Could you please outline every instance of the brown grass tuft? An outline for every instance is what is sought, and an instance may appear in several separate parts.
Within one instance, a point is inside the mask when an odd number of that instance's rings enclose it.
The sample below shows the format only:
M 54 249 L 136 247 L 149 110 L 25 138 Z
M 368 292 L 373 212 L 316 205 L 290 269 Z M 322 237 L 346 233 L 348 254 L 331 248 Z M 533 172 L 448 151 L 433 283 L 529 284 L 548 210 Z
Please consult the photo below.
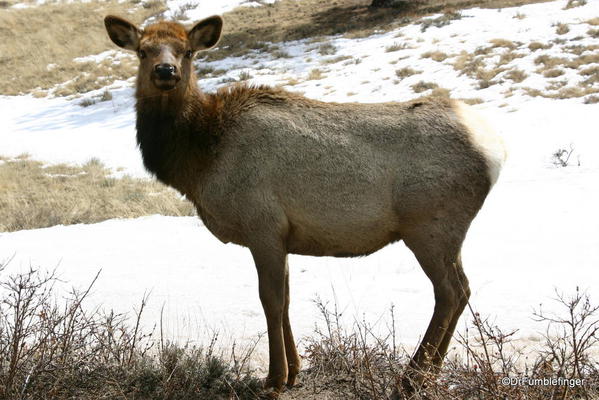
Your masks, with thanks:
M 326 77 L 320 69 L 316 68 L 311 70 L 307 78 L 305 79 L 310 80 L 320 80 L 325 78 Z
M 564 71 L 560 69 L 557 68 L 553 69 L 546 70 L 543 72 L 543 76 L 547 78 L 555 78 L 560 76 L 564 74 Z
M 0 164 L 0 225 L 0 231 L 14 231 L 47 227 L 61 224 L 94 223 L 113 218 L 132 218 L 151 214 L 174 215 L 194 215 L 194 209 L 191 203 L 181 199 L 174 191 L 157 182 L 127 177 L 117 179 L 110 177 L 110 171 L 95 159 L 80 167 L 61 164 L 49 166 L 26 158 L 10 159 L 0 157 L 4 162 Z
M 421 53 L 421 58 L 429 58 L 435 61 L 439 62 L 443 61 L 449 57 L 446 53 L 439 51 L 429 51 L 422 54 Z
M 397 69 L 395 72 L 396 76 L 401 79 L 404 79 L 408 77 L 413 75 L 422 73 L 422 71 L 415 70 L 409 67 L 403 67 L 405 68 Z
M 552 47 L 552 44 L 544 44 L 540 42 L 534 41 L 535 42 L 531 42 L 528 47 L 530 51 L 535 51 L 543 49 L 548 49 Z
M 520 45 L 519 44 L 512 42 L 514 41 L 503 39 L 493 39 L 489 41 L 491 43 L 493 48 L 502 47 L 512 50 L 518 47 Z
M 512 69 L 505 74 L 505 78 L 509 79 L 516 83 L 520 83 L 525 80 L 528 76 L 524 71 L 517 69 Z
M 591 29 L 587 31 L 587 33 L 588 35 L 594 38 L 599 38 L 599 29 Z
M 411 85 L 412 90 L 416 93 L 421 93 L 427 90 L 438 88 L 438 84 L 431 82 L 419 81 L 418 83 Z
M 484 100 L 480 98 L 463 98 L 459 100 L 470 105 L 475 105 L 484 103 Z
M 567 34 L 570 30 L 567 24 L 562 23 L 558 23 L 557 25 L 556 23 L 556 33 L 559 35 Z

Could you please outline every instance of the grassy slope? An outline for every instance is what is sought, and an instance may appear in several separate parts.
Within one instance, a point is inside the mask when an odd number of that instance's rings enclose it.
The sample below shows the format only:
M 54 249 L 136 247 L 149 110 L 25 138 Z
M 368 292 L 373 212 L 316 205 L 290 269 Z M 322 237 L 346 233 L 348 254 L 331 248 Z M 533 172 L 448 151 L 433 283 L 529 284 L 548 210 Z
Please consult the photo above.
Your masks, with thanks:
M 33 92 L 38 95 L 45 95 L 48 89 L 65 82 L 54 94 L 69 95 L 87 92 L 104 86 L 117 79 L 127 79 L 135 74 L 136 62 L 133 56 L 123 58 L 120 63 L 113 63 L 110 58 L 99 64 L 95 62 L 76 62 L 72 59 L 116 49 L 105 33 L 102 21 L 104 16 L 110 13 L 125 16 L 137 24 L 152 16 L 158 14 L 165 8 L 160 0 L 144 3 L 134 0 L 123 2 L 109 0 L 104 2 L 72 3 L 67 6 L 54 3 L 23 9 L 5 9 L 0 14 L 0 66 L 9 73 L 0 83 L 0 94 L 13 95 Z M 433 12 L 442 12 L 476 6 L 499 7 L 538 2 L 547 0 L 430 0 L 419 3 L 408 11 L 392 9 L 372 9 L 368 7 L 370 0 L 339 0 L 328 2 L 316 0 L 281 0 L 271 5 L 260 7 L 241 7 L 224 15 L 226 24 L 225 33 L 218 50 L 206 54 L 210 59 L 221 58 L 234 54 L 239 55 L 253 48 L 262 48 L 264 42 L 275 42 L 334 34 L 345 34 L 352 37 L 369 35 L 375 30 L 391 29 Z

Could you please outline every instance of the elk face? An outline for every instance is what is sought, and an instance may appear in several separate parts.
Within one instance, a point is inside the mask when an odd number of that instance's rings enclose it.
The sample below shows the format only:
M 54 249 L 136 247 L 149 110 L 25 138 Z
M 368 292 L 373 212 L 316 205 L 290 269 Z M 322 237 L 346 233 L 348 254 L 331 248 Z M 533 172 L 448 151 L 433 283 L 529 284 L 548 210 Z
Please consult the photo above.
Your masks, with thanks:
M 179 23 L 162 21 L 151 25 L 142 31 L 127 20 L 114 16 L 106 16 L 105 25 L 110 38 L 119 47 L 136 52 L 140 62 L 138 77 L 138 88 L 146 95 L 158 94 L 179 89 L 184 89 L 189 83 L 190 78 L 195 75 L 192 72 L 192 60 L 195 52 L 213 47 L 218 41 L 222 30 L 222 19 L 217 16 L 210 17 L 196 24 L 188 31 Z

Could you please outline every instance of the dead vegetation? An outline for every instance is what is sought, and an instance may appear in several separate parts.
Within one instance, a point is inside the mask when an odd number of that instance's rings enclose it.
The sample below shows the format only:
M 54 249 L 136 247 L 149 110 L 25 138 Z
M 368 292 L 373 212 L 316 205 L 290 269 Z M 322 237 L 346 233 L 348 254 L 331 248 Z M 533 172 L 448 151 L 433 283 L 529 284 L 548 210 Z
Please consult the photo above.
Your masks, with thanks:
M 122 63 L 117 65 L 107 60 L 98 66 L 96 62 L 81 63 L 73 59 L 99 53 L 112 48 L 103 25 L 104 15 L 111 13 L 130 16 L 133 21 L 140 22 L 164 9 L 160 2 L 149 3 L 152 7 L 146 8 L 134 0 L 122 2 L 115 0 L 108 0 L 101 2 L 73 2 L 68 5 L 49 3 L 29 8 L 3 10 L 0 15 L 0 67 L 9 73 L 0 82 L 0 94 L 9 95 L 17 95 L 35 90 L 41 95 L 57 84 L 69 81 L 60 94 L 75 94 L 105 86 L 117 79 L 123 79 L 133 76 L 136 63 L 125 58 Z
M 86 301 L 99 275 L 94 277 L 88 287 L 63 292 L 64 283 L 57 279 L 55 273 L 31 269 L 16 273 L 7 274 L 7 261 L 0 264 L 0 388 L 0 398 L 13 399 L 93 400 L 122 398 L 140 400 L 259 399 L 261 380 L 249 366 L 256 343 L 245 348 L 219 349 L 217 332 L 205 345 L 173 344 L 159 331 L 144 329 L 144 311 L 151 298 L 142 297 L 132 316 L 94 307 L 90 312 Z M 426 375 L 423 397 L 432 400 L 560 399 L 565 400 L 598 398 L 599 392 L 599 365 L 592 355 L 599 342 L 598 308 L 587 294 L 576 290 L 570 297 L 556 292 L 556 313 L 539 308 L 532 313 L 544 335 L 534 349 L 517 340 L 517 331 L 506 331 L 470 308 L 470 321 L 466 329 L 455 336 L 453 348 L 438 376 Z M 349 323 L 335 304 L 329 305 L 317 299 L 315 303 L 322 322 L 311 337 L 304 338 L 304 369 L 301 373 L 302 383 L 280 395 L 282 400 L 388 399 L 406 369 L 410 354 L 398 342 L 395 311 L 391 306 L 386 328 L 361 320 Z M 547 380 L 562 382 L 548 385 Z M 162 327 L 161 321 L 155 321 L 155 326 Z
M 412 90 L 416 93 L 421 93 L 425 91 L 430 90 L 437 88 L 438 88 L 438 84 L 437 84 L 433 82 L 419 81 L 418 83 L 411 85 Z
M 420 71 L 413 69 L 409 67 L 405 67 L 396 70 L 395 73 L 398 78 L 403 79 L 413 75 L 422 73 L 422 71 Z
M 440 51 L 429 51 L 422 54 L 421 53 L 421 58 L 429 58 L 435 61 L 439 62 L 443 61 L 449 57 L 450 56 L 445 53 Z
M 482 400 L 515 399 L 539 400 L 554 399 L 592 399 L 599 395 L 599 364 L 591 355 L 599 340 L 598 307 L 593 305 L 587 295 L 577 290 L 571 298 L 558 293 L 556 299 L 560 312 L 550 313 L 540 310 L 534 311 L 533 318 L 547 327 L 539 349 L 532 351 L 517 343 L 517 331 L 504 331 L 470 307 L 470 322 L 466 331 L 456 335 L 454 348 L 437 377 L 426 375 L 425 388 L 421 398 L 433 400 Z M 388 399 L 397 382 L 404 372 L 409 353 L 397 344 L 394 309 L 390 311 L 391 320 L 386 335 L 374 333 L 377 327 L 362 321 L 356 321 L 351 329 L 345 328 L 344 320 L 336 305 L 331 306 L 316 301 L 325 327 L 316 331 L 316 336 L 307 339 L 306 357 L 309 367 L 304 373 L 304 386 L 300 394 L 288 397 L 295 399 Z M 559 380 L 562 384 L 547 384 L 548 380 Z
M 256 399 L 260 389 L 260 383 L 247 364 L 253 348 L 241 350 L 234 348 L 226 352 L 216 349 L 217 336 L 205 347 L 174 344 L 155 332 L 142 329 L 140 323 L 148 298 L 142 298 L 133 318 L 110 310 L 89 309 L 86 302 L 98 275 L 86 289 L 61 293 L 55 288 L 62 283 L 53 272 L 46 273 L 33 269 L 20 273 L 6 274 L 6 265 L 0 264 L 0 372 L 0 398 L 31 400 L 43 399 L 62 400 L 80 399 L 85 400 L 116 399 L 148 400 L 235 399 Z
M 100 53 L 112 48 L 104 31 L 102 20 L 107 13 L 123 15 L 138 23 L 151 16 L 159 14 L 165 7 L 160 0 L 142 3 L 138 0 L 108 1 L 85 3 L 75 2 L 67 6 L 52 4 L 22 9 L 6 9 L 0 16 L 0 65 L 10 74 L 0 82 L 0 94 L 12 95 L 33 92 L 41 96 L 57 84 L 67 82 L 56 93 L 60 95 L 76 94 L 100 87 L 118 79 L 125 79 L 133 76 L 136 62 L 132 56 L 120 65 L 112 63 L 110 59 L 100 65 L 74 62 L 74 58 Z M 434 13 L 445 13 L 441 21 L 431 22 L 431 26 L 456 19 L 460 9 L 479 6 L 483 7 L 498 8 L 545 1 L 541 0 L 428 0 L 415 3 L 408 11 L 395 8 L 369 8 L 370 0 L 340 0 L 333 2 L 323 2 L 319 0 L 281 0 L 261 7 L 242 7 L 225 14 L 225 32 L 218 49 L 205 53 L 202 57 L 206 60 L 214 60 L 233 55 L 240 56 L 260 48 L 261 44 L 339 34 L 349 37 L 366 37 L 377 31 L 387 31 L 418 21 L 421 17 Z
M 504 74 L 505 78 L 512 80 L 515 83 L 520 83 L 525 80 L 528 76 L 524 71 L 517 69 L 513 69 Z
M 98 160 L 91 160 L 81 167 L 65 165 L 45 166 L 24 156 L 16 159 L 0 158 L 0 207 L 0 231 L 12 231 L 82 223 L 94 223 L 113 218 L 130 218 L 154 214 L 181 216 L 182 215 L 194 215 L 194 207 L 172 190 L 155 181 L 136 179 L 130 177 L 114 178 L 110 176 L 110 172 Z

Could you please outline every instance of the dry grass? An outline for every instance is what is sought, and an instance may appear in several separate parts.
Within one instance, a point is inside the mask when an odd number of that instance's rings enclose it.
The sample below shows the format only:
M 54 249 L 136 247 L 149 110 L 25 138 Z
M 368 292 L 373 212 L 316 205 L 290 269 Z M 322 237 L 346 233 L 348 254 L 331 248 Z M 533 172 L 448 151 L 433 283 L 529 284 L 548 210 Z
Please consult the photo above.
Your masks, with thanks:
M 568 62 L 567 58 L 548 56 L 550 55 L 542 55 L 535 58 L 534 63 L 537 65 L 542 65 L 544 69 L 551 69 L 559 66 L 566 65 Z
M 81 167 L 62 165 L 56 165 L 45 167 L 42 163 L 29 160 L 26 156 L 16 159 L 0 158 L 4 162 L 0 164 L 0 231 L 12 231 L 48 227 L 61 224 L 93 223 L 113 218 L 131 218 L 151 214 L 174 215 L 195 215 L 192 204 L 181 199 L 174 191 L 157 182 L 126 177 L 118 179 L 109 176 L 109 171 L 100 162 L 92 160 Z
M 421 53 L 421 58 L 429 58 L 435 61 L 439 62 L 443 61 L 449 57 L 446 53 L 439 51 L 429 51 L 422 54 Z
M 599 88 L 589 87 L 570 86 L 568 87 L 563 87 L 556 92 L 552 90 L 552 87 L 548 88 L 551 92 L 545 92 L 538 89 L 527 88 L 523 88 L 526 94 L 532 97 L 541 97 L 555 99 L 565 99 L 578 98 L 599 93 Z M 566 82 L 562 82 L 558 85 L 565 86 Z
M 29 92 L 37 88 L 46 90 L 62 82 L 74 80 L 61 94 L 74 94 L 104 86 L 116 79 L 128 78 L 134 74 L 136 62 L 125 59 L 123 65 L 113 65 L 108 61 L 101 63 L 79 63 L 72 59 L 98 53 L 114 48 L 105 31 L 103 19 L 106 14 L 128 15 L 135 22 L 139 22 L 161 10 L 163 5 L 157 2 L 150 8 L 145 8 L 131 1 L 119 2 L 115 0 L 108 0 L 101 2 L 73 2 L 67 6 L 59 4 L 46 4 L 24 9 L 7 9 L 0 12 L 0 65 L 4 71 L 12 71 L 0 81 L 0 94 L 13 95 Z M 111 77 L 98 82 L 98 77 Z
M 396 42 L 390 45 L 385 48 L 385 52 L 390 53 L 388 52 L 393 52 L 406 49 L 409 46 L 405 43 L 402 43 Z
M 325 59 L 321 61 L 321 64 L 333 64 L 348 60 L 352 59 L 354 57 L 347 55 L 343 56 L 342 54 L 342 56 L 338 56 L 333 58 Z
M 552 47 L 552 44 L 544 44 L 540 42 L 536 41 L 532 42 L 531 42 L 528 47 L 530 51 L 535 51 L 544 49 L 548 49 Z
M 409 67 L 403 67 L 405 68 L 397 69 L 395 72 L 396 76 L 401 79 L 404 79 L 408 77 L 413 75 L 422 73 L 422 71 L 420 71 L 413 69 Z
M 5 9 L 0 15 L 0 66 L 11 73 L 0 81 L 0 94 L 16 94 L 36 91 L 40 95 L 58 83 L 77 80 L 62 87 L 59 93 L 65 95 L 93 89 L 104 83 L 133 76 L 136 64 L 132 59 L 122 66 L 108 65 L 84 65 L 74 62 L 73 58 L 99 53 L 105 50 L 116 48 L 109 41 L 103 27 L 102 18 L 108 13 L 124 15 L 138 23 L 163 10 L 163 3 L 158 0 L 148 3 L 148 8 L 141 6 L 139 0 L 127 0 L 121 3 L 116 0 L 109 0 L 101 2 L 80 3 L 75 2 L 67 6 L 51 4 L 25 9 Z M 204 54 L 206 60 L 220 59 L 232 55 L 245 55 L 261 43 L 278 43 L 283 41 L 339 34 L 349 37 L 366 37 L 377 31 L 391 30 L 416 21 L 423 16 L 433 13 L 443 13 L 450 15 L 460 9 L 478 6 L 496 8 L 547 1 L 543 0 L 430 0 L 418 2 L 408 12 L 400 9 L 378 9 L 368 7 L 370 0 L 337 0 L 333 2 L 323 2 L 319 0 L 281 0 L 271 5 L 260 7 L 242 7 L 225 14 L 225 31 L 219 47 Z M 55 68 L 48 69 L 48 64 L 56 64 Z
M 556 69 L 550 69 L 543 72 L 543 76 L 547 78 L 555 78 L 560 76 L 564 74 L 564 71 L 558 68 L 554 68 Z
M 508 49 L 513 50 L 519 46 L 521 44 L 510 41 L 512 40 L 503 39 L 497 38 L 499 39 L 493 39 L 489 41 L 491 44 L 493 48 L 503 47 Z
M 599 26 L 599 17 L 596 17 L 586 21 L 587 24 L 594 26 Z
M 320 45 L 318 49 L 318 53 L 322 56 L 330 55 L 334 55 L 336 53 L 337 49 L 335 46 L 329 43 L 325 43 L 325 44 Z
M 599 38 L 599 29 L 591 29 L 587 31 L 587 33 L 588 35 L 594 38 Z
M 517 69 L 513 69 L 504 74 L 505 78 L 512 80 L 515 83 L 520 83 L 525 80 L 528 76 L 524 71 Z
M 431 82 L 419 81 L 418 83 L 411 85 L 412 90 L 416 93 L 421 93 L 428 90 L 434 89 L 439 87 L 437 83 Z
M 476 73 L 479 69 L 484 67 L 484 58 L 481 56 L 477 56 L 471 53 L 466 52 L 462 51 L 456 59 L 453 64 L 454 69 L 460 73 L 460 75 L 466 75 L 471 77 L 475 77 Z
M 459 100 L 470 105 L 475 105 L 484 103 L 484 100 L 480 98 L 463 98 Z
M 501 54 L 499 59 L 498 66 L 506 65 L 516 59 L 521 58 L 526 56 L 526 54 L 524 53 L 520 53 L 512 51 L 508 51 Z
M 556 23 L 556 32 L 558 35 L 562 35 L 568 33 L 570 30 L 567 24 L 562 23 L 558 23 L 557 25 Z
M 583 6 L 587 4 L 587 0 L 568 0 L 568 2 L 564 8 L 563 9 L 565 10 L 577 7 Z
M 424 32 L 429 28 L 432 27 L 442 28 L 441 27 L 449 25 L 452 21 L 461 19 L 462 17 L 460 13 L 454 11 L 450 11 L 439 17 L 431 19 L 425 19 L 421 24 L 421 31 Z
M 591 95 L 591 96 L 586 97 L 584 101 L 584 104 L 595 104 L 599 103 L 599 96 L 595 95 Z
M 323 71 L 317 68 L 313 69 L 312 69 L 308 75 L 307 80 L 320 80 L 325 78 L 326 77 L 323 73 Z

